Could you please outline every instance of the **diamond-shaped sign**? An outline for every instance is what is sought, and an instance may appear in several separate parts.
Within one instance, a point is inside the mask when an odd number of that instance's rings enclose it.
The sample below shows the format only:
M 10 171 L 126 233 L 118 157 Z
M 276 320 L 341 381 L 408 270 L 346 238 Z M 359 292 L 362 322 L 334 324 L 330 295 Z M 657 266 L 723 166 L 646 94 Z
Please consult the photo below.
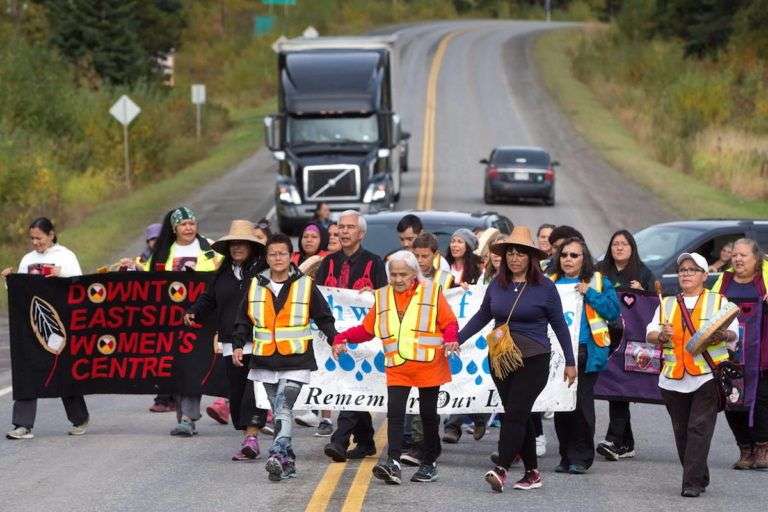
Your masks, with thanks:
M 109 110 L 110 114 L 122 124 L 126 125 L 130 124 L 141 111 L 140 107 L 133 102 L 127 95 L 122 95 Z

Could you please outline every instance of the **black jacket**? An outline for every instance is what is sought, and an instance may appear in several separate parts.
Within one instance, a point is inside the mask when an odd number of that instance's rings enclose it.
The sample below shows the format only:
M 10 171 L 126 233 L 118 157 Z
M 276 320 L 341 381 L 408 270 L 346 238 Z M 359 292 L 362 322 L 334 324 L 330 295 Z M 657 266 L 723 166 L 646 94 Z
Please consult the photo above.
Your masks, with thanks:
M 325 286 L 328 277 L 330 273 L 331 263 L 333 267 L 333 276 L 338 279 L 344 262 L 348 260 L 350 265 L 350 274 L 347 288 L 354 289 L 361 288 L 354 286 L 356 281 L 364 276 L 365 270 L 369 262 L 371 263 L 368 276 L 372 284 L 371 288 L 377 289 L 387 285 L 388 281 L 384 264 L 381 258 L 377 255 L 360 247 L 354 254 L 348 257 L 341 251 L 325 256 L 319 267 L 315 277 L 316 283 L 321 286 Z
M 312 343 L 304 354 L 282 355 L 277 352 L 270 356 L 262 356 L 252 355 L 250 367 L 254 369 L 287 370 L 298 370 L 302 369 L 317 370 L 317 366 Z M 337 332 L 335 328 L 335 321 L 329 306 L 321 292 L 313 281 L 311 295 L 309 317 L 326 336 L 328 344 L 332 345 Z M 248 316 L 248 292 L 243 297 L 235 319 L 235 329 L 233 339 L 233 348 L 243 348 L 246 343 L 252 340 L 253 325 Z M 285 305 L 291 285 L 303 274 L 293 265 L 289 277 L 281 289 L 279 295 L 273 298 L 276 313 L 280 311 Z M 268 271 L 257 275 L 254 279 L 259 286 L 267 287 L 270 293 Z M 248 286 L 253 286 L 253 279 Z
M 626 288 L 630 287 L 630 282 L 634 280 L 638 281 L 645 291 L 654 292 L 656 278 L 648 267 L 640 261 L 636 272 L 632 272 L 628 267 L 619 272 L 614 265 L 601 265 L 605 268 L 604 275 L 617 287 Z
M 215 311 L 216 315 L 216 324 L 219 335 L 219 340 L 223 343 L 232 343 L 235 319 L 238 308 L 242 301 L 245 290 L 249 281 L 248 276 L 244 275 L 242 280 L 236 277 L 230 264 L 218 271 L 214 279 L 204 292 L 190 308 L 189 312 L 195 314 L 197 322 L 205 321 L 205 317 Z

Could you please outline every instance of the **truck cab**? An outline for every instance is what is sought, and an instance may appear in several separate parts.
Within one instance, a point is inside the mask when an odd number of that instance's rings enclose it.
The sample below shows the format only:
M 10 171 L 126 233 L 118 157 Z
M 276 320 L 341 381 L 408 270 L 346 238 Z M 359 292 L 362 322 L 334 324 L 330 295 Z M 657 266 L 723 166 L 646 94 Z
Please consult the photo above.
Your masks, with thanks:
M 403 133 L 399 116 L 393 110 L 394 38 L 356 37 L 352 38 L 298 38 L 278 43 L 278 113 L 265 118 L 266 143 L 278 163 L 275 197 L 276 213 L 280 229 L 285 232 L 296 232 L 309 220 L 318 202 L 326 202 L 334 213 L 352 208 L 366 214 L 392 209 L 400 194 L 401 172 L 407 169 L 407 134 Z

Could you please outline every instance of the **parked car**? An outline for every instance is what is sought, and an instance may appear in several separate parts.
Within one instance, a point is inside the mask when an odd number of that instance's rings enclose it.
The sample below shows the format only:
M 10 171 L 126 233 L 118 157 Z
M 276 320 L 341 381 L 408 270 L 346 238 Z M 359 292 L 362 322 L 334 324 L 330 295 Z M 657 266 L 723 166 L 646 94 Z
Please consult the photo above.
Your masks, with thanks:
M 650 226 L 634 234 L 638 245 L 638 252 L 642 260 L 662 283 L 665 294 L 673 294 L 679 292 L 676 257 L 683 252 L 697 252 L 706 258 L 710 264 L 717 260 L 721 249 L 725 244 L 744 237 L 755 239 L 761 248 L 768 246 L 768 220 L 727 220 L 713 219 L 670 222 Z M 710 286 L 720 273 L 710 273 L 706 286 Z
M 400 248 L 400 244 L 396 227 L 401 218 L 405 215 L 411 213 L 417 215 L 421 220 L 425 230 L 435 235 L 438 239 L 441 253 L 445 253 L 448 247 L 452 233 L 460 228 L 467 228 L 471 230 L 484 229 L 494 227 L 506 234 L 512 233 L 513 224 L 507 217 L 491 211 L 471 213 L 448 211 L 394 211 L 364 215 L 367 225 L 367 233 L 363 244 L 366 249 L 383 257 Z
M 555 204 L 555 175 L 554 168 L 560 165 L 557 161 L 552 161 L 548 152 L 541 148 L 535 147 L 500 147 L 492 150 L 490 156 L 479 161 L 485 165 L 484 196 L 485 203 L 491 204 L 502 198 L 511 199 L 540 199 L 547 205 L 551 206 Z

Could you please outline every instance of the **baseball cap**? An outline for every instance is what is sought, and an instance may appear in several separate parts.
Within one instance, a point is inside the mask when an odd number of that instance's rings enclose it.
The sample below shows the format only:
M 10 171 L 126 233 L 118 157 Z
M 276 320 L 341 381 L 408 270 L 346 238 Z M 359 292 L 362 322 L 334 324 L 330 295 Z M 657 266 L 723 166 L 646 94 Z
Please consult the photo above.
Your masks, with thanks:
M 701 255 L 695 252 L 690 253 L 683 253 L 678 256 L 677 261 L 677 265 L 680 265 L 681 262 L 686 259 L 690 259 L 702 270 L 706 272 L 708 271 L 708 264 L 706 259 Z
M 158 223 L 148 225 L 145 231 L 145 240 L 150 240 L 154 238 L 158 238 L 161 232 L 162 225 Z

